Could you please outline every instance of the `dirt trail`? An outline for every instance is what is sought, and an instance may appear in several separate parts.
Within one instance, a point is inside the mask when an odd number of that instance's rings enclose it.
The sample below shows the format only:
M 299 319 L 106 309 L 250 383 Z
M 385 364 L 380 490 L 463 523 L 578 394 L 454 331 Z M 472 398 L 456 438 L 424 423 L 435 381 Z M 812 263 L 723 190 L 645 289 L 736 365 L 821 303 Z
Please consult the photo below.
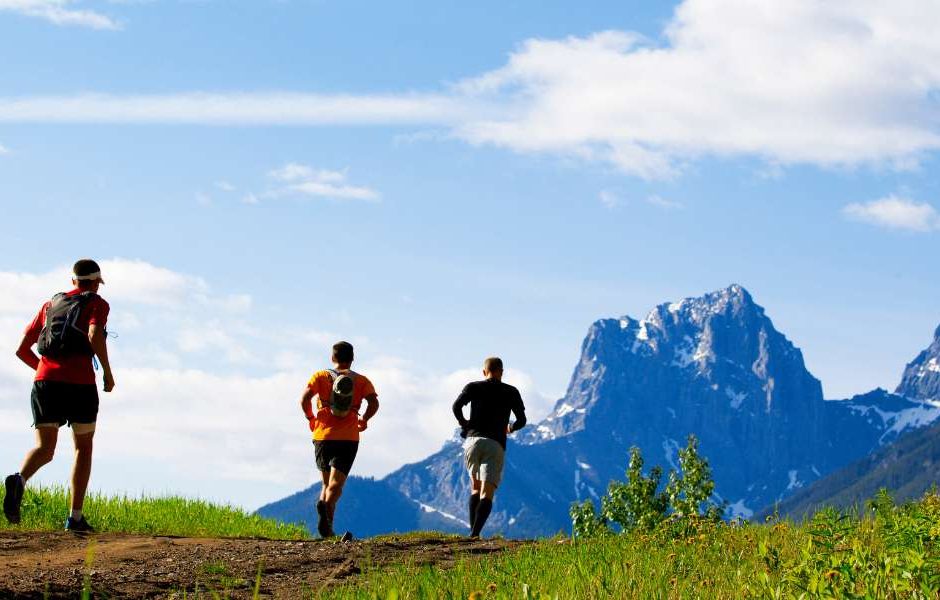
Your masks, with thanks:
M 89 572 L 93 596 L 108 598 L 151 598 L 182 597 L 184 590 L 191 596 L 197 587 L 205 597 L 212 597 L 206 592 L 227 590 L 230 598 L 250 598 L 261 564 L 261 596 L 267 598 L 297 598 L 306 590 L 316 592 L 328 583 L 346 580 L 359 574 L 363 565 L 381 566 L 393 563 L 411 562 L 420 565 L 449 565 L 461 557 L 500 552 L 523 543 L 503 540 L 448 539 L 409 537 L 349 542 L 245 540 L 154 537 L 113 534 L 101 534 L 85 538 L 67 533 L 27 533 L 0 531 L 0 598 L 72 598 L 80 596 L 84 579 Z M 84 566 L 91 552 L 92 567 Z

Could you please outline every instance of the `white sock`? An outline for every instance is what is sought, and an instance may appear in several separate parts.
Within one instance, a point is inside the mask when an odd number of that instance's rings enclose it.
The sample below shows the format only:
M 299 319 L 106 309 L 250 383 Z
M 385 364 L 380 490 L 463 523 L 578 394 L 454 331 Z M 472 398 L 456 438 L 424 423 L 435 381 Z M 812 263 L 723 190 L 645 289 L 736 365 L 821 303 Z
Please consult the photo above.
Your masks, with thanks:
M 82 510 L 74 510 L 74 508 L 71 512 L 70 518 L 76 521 L 80 521 L 81 520 L 83 515 Z

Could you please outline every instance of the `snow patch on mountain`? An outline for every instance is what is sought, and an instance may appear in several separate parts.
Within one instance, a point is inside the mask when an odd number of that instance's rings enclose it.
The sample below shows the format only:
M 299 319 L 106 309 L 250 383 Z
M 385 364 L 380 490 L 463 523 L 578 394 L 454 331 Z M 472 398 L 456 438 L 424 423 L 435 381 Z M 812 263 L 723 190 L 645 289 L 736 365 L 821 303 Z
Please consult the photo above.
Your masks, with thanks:
M 737 392 L 730 387 L 726 387 L 725 392 L 727 396 L 730 400 L 730 407 L 736 410 L 740 408 L 744 401 L 748 396 L 748 394 L 743 392 Z
M 662 444 L 665 460 L 673 470 L 679 470 L 679 467 L 677 463 L 678 453 L 680 449 L 680 445 L 676 440 L 669 438 L 663 440 Z
M 788 470 L 788 476 L 789 480 L 786 490 L 791 491 L 803 487 L 803 482 L 798 479 L 798 470 Z
M 424 513 L 430 513 L 437 514 L 449 520 L 454 521 L 468 527 L 470 526 L 469 522 L 459 518 L 454 515 L 417 501 L 415 501 Z
M 919 428 L 929 425 L 935 421 L 940 417 L 940 402 L 924 402 L 922 405 L 902 411 L 894 414 L 894 418 L 890 428 L 883 434 L 882 439 L 891 434 L 899 434 L 911 428 Z
M 734 518 L 750 519 L 753 515 L 755 511 L 749 508 L 745 503 L 745 499 L 742 498 L 735 502 L 728 505 L 728 510 L 731 517 Z
M 673 360 L 672 365 L 681 368 L 686 368 L 695 362 L 695 340 L 690 336 L 685 334 L 682 344 L 676 347 Z

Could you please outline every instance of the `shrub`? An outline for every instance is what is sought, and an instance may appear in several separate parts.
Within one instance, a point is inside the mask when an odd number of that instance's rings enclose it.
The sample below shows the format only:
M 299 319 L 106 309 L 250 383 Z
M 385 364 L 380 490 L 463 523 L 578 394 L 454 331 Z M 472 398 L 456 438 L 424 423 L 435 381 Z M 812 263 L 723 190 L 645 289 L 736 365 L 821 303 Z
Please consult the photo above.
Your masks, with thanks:
M 590 500 L 572 506 L 571 511 L 573 533 L 575 537 L 593 537 L 601 533 L 609 532 L 613 529 L 623 532 L 638 530 L 653 530 L 670 515 L 688 518 L 703 518 L 713 521 L 721 520 L 727 504 L 717 504 L 712 499 L 715 486 L 708 460 L 698 454 L 698 442 L 694 435 L 689 435 L 687 447 L 679 452 L 680 473 L 671 470 L 664 490 L 660 490 L 663 472 L 661 467 L 656 466 L 651 469 L 648 476 L 643 474 L 644 463 L 640 450 L 636 447 L 630 448 L 630 458 L 625 481 L 610 482 L 607 493 L 601 500 L 600 514 Z

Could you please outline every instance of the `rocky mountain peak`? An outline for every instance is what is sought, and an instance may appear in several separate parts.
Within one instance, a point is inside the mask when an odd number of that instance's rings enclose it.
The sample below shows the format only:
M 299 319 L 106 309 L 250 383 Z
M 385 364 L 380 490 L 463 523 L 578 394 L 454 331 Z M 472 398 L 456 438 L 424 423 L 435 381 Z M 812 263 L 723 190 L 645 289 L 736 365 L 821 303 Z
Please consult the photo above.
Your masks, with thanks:
M 809 399 L 821 400 L 821 385 L 806 371 L 801 352 L 779 332 L 743 286 L 735 284 L 717 291 L 657 306 L 641 321 L 627 316 L 618 319 L 603 319 L 592 324 L 582 347 L 582 355 L 566 394 L 549 417 L 524 439 L 528 443 L 539 443 L 583 430 L 594 420 L 607 426 L 655 411 L 668 411 L 652 418 L 674 420 L 672 414 L 701 411 L 704 404 L 712 407 L 709 414 L 745 413 L 752 414 L 792 409 L 800 411 Z
M 940 326 L 935 332 L 932 344 L 907 365 L 903 374 L 901 382 L 896 390 L 896 394 L 912 399 L 940 403 Z

